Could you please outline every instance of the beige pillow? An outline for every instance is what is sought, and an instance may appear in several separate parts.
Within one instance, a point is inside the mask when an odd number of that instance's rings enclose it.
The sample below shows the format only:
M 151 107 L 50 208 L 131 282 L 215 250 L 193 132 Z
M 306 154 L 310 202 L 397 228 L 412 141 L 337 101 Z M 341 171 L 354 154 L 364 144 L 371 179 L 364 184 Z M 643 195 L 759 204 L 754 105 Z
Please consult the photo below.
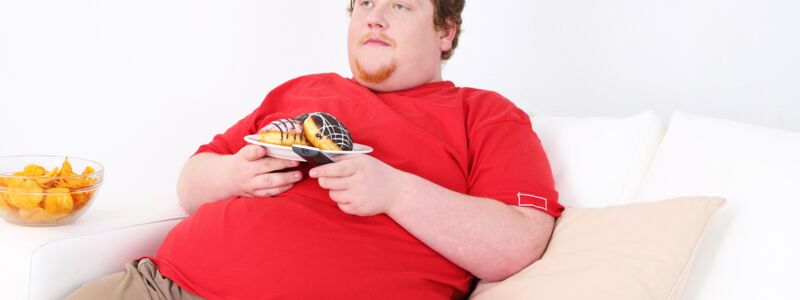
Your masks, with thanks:
M 716 197 L 683 197 L 659 201 L 598 208 L 567 208 L 557 222 L 548 248 L 541 259 L 514 275 L 501 282 L 480 282 L 470 299 L 615 299 L 678 299 L 698 244 L 717 210 L 724 205 L 725 199 Z

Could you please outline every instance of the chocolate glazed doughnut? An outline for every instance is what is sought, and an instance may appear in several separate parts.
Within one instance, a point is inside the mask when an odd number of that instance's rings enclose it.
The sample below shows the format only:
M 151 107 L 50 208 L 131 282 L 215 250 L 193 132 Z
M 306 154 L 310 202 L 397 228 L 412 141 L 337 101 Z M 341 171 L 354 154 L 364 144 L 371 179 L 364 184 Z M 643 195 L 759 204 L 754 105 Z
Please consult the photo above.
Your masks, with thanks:
M 353 150 L 353 144 L 352 137 L 348 129 L 337 119 L 328 113 L 320 112 L 313 112 L 315 113 L 304 114 L 297 117 L 296 120 L 301 121 L 305 135 L 309 142 L 315 147 L 322 150 L 340 150 L 349 151 Z

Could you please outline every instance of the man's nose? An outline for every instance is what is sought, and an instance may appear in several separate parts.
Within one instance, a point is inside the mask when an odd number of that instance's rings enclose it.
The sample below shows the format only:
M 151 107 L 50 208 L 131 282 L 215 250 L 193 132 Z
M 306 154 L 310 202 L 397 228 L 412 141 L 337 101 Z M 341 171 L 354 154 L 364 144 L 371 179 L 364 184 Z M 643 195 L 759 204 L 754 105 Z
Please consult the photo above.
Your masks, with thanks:
M 381 7 L 377 7 L 371 11 L 367 18 L 367 22 L 370 29 L 379 30 L 383 30 L 387 29 L 389 24 L 386 19 L 385 13 L 385 9 Z

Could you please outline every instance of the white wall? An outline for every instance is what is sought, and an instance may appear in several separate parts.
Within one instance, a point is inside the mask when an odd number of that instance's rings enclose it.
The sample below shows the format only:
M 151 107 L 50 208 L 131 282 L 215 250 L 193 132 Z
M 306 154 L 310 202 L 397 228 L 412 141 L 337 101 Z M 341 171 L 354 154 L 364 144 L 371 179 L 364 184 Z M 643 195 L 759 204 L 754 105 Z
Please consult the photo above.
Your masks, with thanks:
M 470 1 L 466 11 L 463 47 L 448 70 L 448 75 L 462 84 L 491 87 L 502 92 L 531 111 L 553 114 L 576 115 L 625 115 L 652 107 L 668 118 L 672 110 L 679 109 L 777 127 L 800 129 L 800 0 L 609 0 L 599 1 L 577 0 L 535 0 L 510 2 Z
M 0 155 L 36 153 L 69 154 L 106 162 L 112 180 L 106 183 L 121 189 L 133 182 L 149 188 L 136 192 L 159 194 L 173 190 L 173 178 L 185 158 L 197 147 L 256 107 L 269 89 L 297 75 L 331 71 L 350 76 L 346 61 L 346 0 L 280 1 L 254 0 L 224 1 L 192 0 L 155 1 L 87 0 L 0 0 Z M 460 85 L 498 90 L 527 110 L 537 113 L 565 115 L 625 115 L 653 108 L 666 118 L 674 108 L 772 126 L 800 130 L 800 4 L 797 0 L 728 0 L 468 1 L 461 45 L 444 74 Z M 146 176 L 147 171 L 165 173 L 157 176 Z

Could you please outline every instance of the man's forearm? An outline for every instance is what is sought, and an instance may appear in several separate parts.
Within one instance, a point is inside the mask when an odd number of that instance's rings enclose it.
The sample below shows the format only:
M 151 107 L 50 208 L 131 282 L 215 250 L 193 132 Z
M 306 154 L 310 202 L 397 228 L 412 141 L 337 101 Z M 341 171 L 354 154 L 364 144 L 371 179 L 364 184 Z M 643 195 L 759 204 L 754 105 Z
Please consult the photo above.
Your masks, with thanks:
M 495 200 L 480 198 L 453 192 L 412 174 L 412 188 L 396 202 L 387 214 L 412 234 L 437 252 L 481 279 L 492 281 L 505 279 L 541 257 L 552 233 L 554 218 L 542 212 L 528 208 L 513 207 Z
M 210 153 L 200 153 L 189 159 L 183 168 L 178 181 L 177 190 L 179 201 L 181 206 L 187 213 L 192 214 L 201 206 L 206 203 L 212 201 L 225 198 L 229 196 L 229 192 L 222 187 L 222 181 L 219 177 L 221 173 L 218 171 L 225 157 L 224 156 Z

